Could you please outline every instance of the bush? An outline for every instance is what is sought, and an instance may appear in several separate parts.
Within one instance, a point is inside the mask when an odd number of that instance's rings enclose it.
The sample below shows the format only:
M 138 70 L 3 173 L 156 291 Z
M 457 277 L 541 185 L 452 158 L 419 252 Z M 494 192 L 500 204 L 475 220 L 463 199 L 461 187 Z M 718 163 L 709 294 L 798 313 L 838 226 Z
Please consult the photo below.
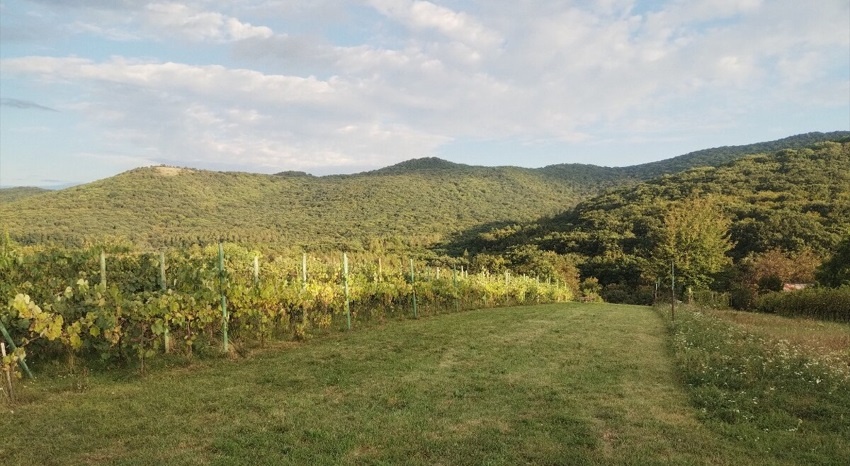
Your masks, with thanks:
M 623 284 L 613 283 L 606 285 L 600 293 L 605 302 L 623 304 L 649 305 L 653 303 L 654 299 L 653 291 L 653 287 L 649 286 L 645 286 L 631 287 Z
M 850 286 L 845 286 L 841 288 L 830 289 L 826 288 L 813 288 L 791 292 L 776 292 L 763 295 L 756 300 L 755 306 L 757 311 L 787 316 L 801 316 L 843 322 L 850 322 Z
M 758 297 L 757 292 L 753 289 L 744 285 L 734 285 L 730 291 L 730 304 L 734 309 L 743 310 L 749 310 L 754 308 Z
M 629 303 L 631 300 L 631 294 L 625 285 L 617 284 L 610 284 L 605 286 L 601 294 L 601 296 L 605 302 L 612 303 Z
M 783 286 L 783 280 L 776 275 L 770 275 L 760 278 L 757 285 L 760 291 L 770 291 L 777 292 L 782 290 Z

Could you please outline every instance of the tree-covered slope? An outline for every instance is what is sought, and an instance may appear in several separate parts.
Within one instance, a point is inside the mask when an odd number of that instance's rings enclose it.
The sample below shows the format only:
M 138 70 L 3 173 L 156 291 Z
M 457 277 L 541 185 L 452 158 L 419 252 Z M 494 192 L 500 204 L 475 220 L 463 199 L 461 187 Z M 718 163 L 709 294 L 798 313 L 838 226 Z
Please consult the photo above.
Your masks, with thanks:
M 850 138 L 850 131 L 838 131 L 826 133 L 818 132 L 807 133 L 771 141 L 745 145 L 719 147 L 701 150 L 660 161 L 624 167 L 604 167 L 582 164 L 560 164 L 543 167 L 540 171 L 562 179 L 571 181 L 580 186 L 597 187 L 609 187 L 626 184 L 633 184 L 638 181 L 651 179 L 662 175 L 678 173 L 697 167 L 717 167 L 747 155 L 775 152 L 784 149 L 798 149 L 808 147 L 819 142 L 840 140 Z
M 838 141 L 850 137 L 850 131 L 837 131 L 828 133 L 814 132 L 797 135 L 772 141 L 736 146 L 727 146 L 701 150 L 669 159 L 623 168 L 629 176 L 645 180 L 666 174 L 678 173 L 692 168 L 709 166 L 716 167 L 748 155 L 765 153 L 769 154 L 784 149 L 802 149 L 824 141 Z
M 575 255 L 582 263 L 583 276 L 596 276 L 604 283 L 629 282 L 633 284 L 640 280 L 662 234 L 665 215 L 674 203 L 696 197 L 711 197 L 721 211 L 731 220 L 730 239 L 734 245 L 729 254 L 736 262 L 749 255 L 774 250 L 797 253 L 808 250 L 821 257 L 828 258 L 839 242 L 850 235 L 850 142 L 824 142 L 805 149 L 785 149 L 769 155 L 749 156 L 719 167 L 695 168 L 679 174 L 663 176 L 631 187 L 615 189 L 580 203 L 574 208 L 557 216 L 460 237 L 456 243 L 445 245 L 448 251 L 468 250 L 473 255 L 484 252 L 518 261 L 529 260 L 529 248 Z
M 732 254 L 738 259 L 752 252 L 761 252 L 776 248 L 793 251 L 808 247 L 825 253 L 850 231 L 850 143 L 821 143 L 809 148 L 795 150 L 787 149 L 768 155 L 749 156 L 718 168 L 695 168 L 679 174 L 665 176 L 642 184 L 632 189 L 612 191 L 577 206 L 565 219 L 574 228 L 584 232 L 600 231 L 622 236 L 620 247 L 629 252 L 646 245 L 667 203 L 693 196 L 716 196 L 723 210 L 732 218 L 731 238 L 735 244 Z
M 0 221 L 15 239 L 26 243 L 52 241 L 74 244 L 106 235 L 126 238 L 137 244 L 154 246 L 216 241 L 220 238 L 247 243 L 318 247 L 323 246 L 359 248 L 368 246 L 372 238 L 382 238 L 401 245 L 426 245 L 438 240 L 445 234 L 488 222 L 530 220 L 545 214 L 553 214 L 578 199 L 566 185 L 527 169 L 471 167 L 460 170 L 436 170 L 416 166 L 356 175 L 319 177 L 216 172 L 162 167 L 136 169 L 108 179 L 0 206 Z
M 850 132 L 836 133 L 811 133 L 762 144 L 705 150 L 657 163 L 621 168 L 612 168 L 573 164 L 555 165 L 539 169 L 470 166 L 433 158 L 415 159 L 374 171 L 353 175 L 316 177 L 300 172 L 282 172 L 276 175 L 216 172 L 168 167 L 152 167 L 133 170 L 105 180 L 30 197 L 0 198 L 0 224 L 18 241 L 29 243 L 54 242 L 72 245 L 100 241 L 105 237 L 122 238 L 144 248 L 210 242 L 222 239 L 252 244 L 317 248 L 344 248 L 359 249 L 379 246 L 382 242 L 391 247 L 430 246 L 449 237 L 477 241 L 478 233 L 502 226 L 526 222 L 535 231 L 542 227 L 533 220 L 558 214 L 606 188 L 632 186 L 649 176 L 699 164 L 714 166 L 726 160 L 769 147 L 796 147 L 809 141 L 846 137 Z M 488 236 L 521 238 L 509 232 L 491 231 Z M 460 254 L 468 245 L 448 249 Z
M 8 188 L 4 188 L 0 189 L 0 205 L 7 203 L 16 201 L 24 198 L 49 192 L 49 190 L 35 187 L 12 187 Z

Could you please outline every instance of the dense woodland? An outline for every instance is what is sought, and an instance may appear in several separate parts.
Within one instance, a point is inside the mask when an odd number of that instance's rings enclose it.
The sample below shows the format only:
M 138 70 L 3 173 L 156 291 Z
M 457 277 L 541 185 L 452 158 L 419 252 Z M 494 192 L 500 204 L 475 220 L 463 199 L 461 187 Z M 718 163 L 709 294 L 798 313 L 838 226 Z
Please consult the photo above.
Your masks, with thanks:
M 431 244 L 446 234 L 493 221 L 529 221 L 544 214 L 554 214 L 579 199 L 570 184 L 550 179 L 532 170 L 515 168 L 460 167 L 450 170 L 435 168 L 426 163 L 395 172 L 391 171 L 344 176 L 314 177 L 287 173 L 281 176 L 216 172 L 166 167 L 141 168 L 104 180 L 7 204 L 0 208 L 0 219 L 15 240 L 25 244 L 52 242 L 76 246 L 97 242 L 105 237 L 119 238 L 144 247 L 182 247 L 192 244 L 210 244 L 220 240 L 295 249 L 363 250 L 387 241 L 388 247 L 407 248 Z
M 600 295 L 610 301 L 648 302 L 657 286 L 671 279 L 667 263 L 680 262 L 679 293 L 707 290 L 732 291 L 735 302 L 749 306 L 759 291 L 775 289 L 784 282 L 815 282 L 850 236 L 850 132 L 805 134 L 767 143 L 703 150 L 664 161 L 618 169 L 565 163 L 537 169 L 467 166 L 433 158 L 412 160 L 379 170 L 359 174 L 318 177 L 299 172 L 283 172 L 275 175 L 217 172 L 162 166 L 136 169 L 111 178 L 55 192 L 20 188 L 0 190 L 0 221 L 11 242 L 28 247 L 117 247 L 141 250 L 173 249 L 226 241 L 287 253 L 345 251 L 412 254 L 433 262 L 499 272 L 509 269 L 531 275 L 555 277 L 589 296 Z M 842 284 L 840 264 L 831 275 L 833 284 Z M 703 238 L 693 238 L 687 231 L 705 231 Z
M 34 187 L 14 187 L 12 188 L 6 188 L 0 189 L 0 204 L 5 204 L 36 195 L 41 194 L 49 193 L 50 191 L 46 189 Z
M 707 199 L 725 227 L 717 236 L 728 239 L 728 247 L 724 248 L 725 266 L 712 271 L 708 280 L 682 281 L 682 286 L 728 290 L 775 288 L 783 282 L 814 283 L 816 268 L 850 239 L 850 142 L 826 142 L 802 149 L 785 149 L 775 153 L 748 156 L 719 167 L 703 167 L 661 177 L 630 187 L 611 190 L 581 203 L 562 214 L 534 222 L 520 223 L 459 238 L 444 245 L 448 252 L 464 251 L 476 257 L 490 256 L 489 263 L 515 267 L 538 262 L 541 255 L 550 252 L 568 256 L 579 267 L 582 277 L 594 277 L 609 295 L 645 301 L 650 290 L 659 278 L 669 284 L 670 272 L 656 263 L 669 226 L 670 212 L 696 199 Z M 691 226 L 691 231 L 704 231 L 712 222 Z M 745 292 L 739 299 L 748 299 Z
M 496 225 L 507 225 L 559 214 L 609 187 L 632 186 L 643 180 L 697 166 L 716 166 L 743 155 L 789 148 L 803 148 L 817 142 L 850 136 L 850 132 L 804 134 L 766 143 L 703 150 L 664 161 L 622 168 L 572 164 L 553 165 L 539 169 L 467 166 L 433 158 L 412 160 L 379 170 L 352 175 L 315 177 L 299 172 L 284 172 L 274 175 L 206 171 L 173 167 L 138 168 L 111 178 L 54 192 L 33 188 L 0 188 L 0 223 L 15 241 L 24 244 L 53 244 L 75 246 L 100 243 L 107 239 L 146 248 L 179 247 L 222 240 L 287 249 L 363 250 L 384 247 L 391 249 L 427 248 L 450 237 L 487 230 Z

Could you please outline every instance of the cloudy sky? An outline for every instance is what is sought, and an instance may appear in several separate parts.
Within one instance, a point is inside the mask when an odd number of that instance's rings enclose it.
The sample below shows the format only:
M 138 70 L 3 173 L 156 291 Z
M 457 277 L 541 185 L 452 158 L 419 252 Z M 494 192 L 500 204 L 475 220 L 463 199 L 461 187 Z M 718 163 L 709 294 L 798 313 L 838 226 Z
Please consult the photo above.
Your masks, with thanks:
M 311 0 L 155 1 L 127 0 L 1 0 L 0 17 L 0 185 L 50 186 L 96 180 L 139 166 L 159 164 L 265 173 L 300 169 L 314 174 L 349 173 L 382 167 L 416 157 L 435 156 L 466 164 L 540 166 L 571 162 L 621 166 L 663 159 L 703 148 L 761 142 L 804 132 L 850 130 L 850 3 L 846 0 L 596 0 Z

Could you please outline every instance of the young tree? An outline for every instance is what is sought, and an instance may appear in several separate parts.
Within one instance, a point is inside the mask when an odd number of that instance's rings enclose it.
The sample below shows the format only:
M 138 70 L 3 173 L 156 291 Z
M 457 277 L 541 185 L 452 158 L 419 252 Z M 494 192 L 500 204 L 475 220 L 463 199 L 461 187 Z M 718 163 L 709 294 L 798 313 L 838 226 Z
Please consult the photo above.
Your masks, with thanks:
M 666 214 L 655 249 L 649 262 L 652 272 L 657 277 L 663 278 L 669 281 L 671 277 L 671 265 L 675 265 L 676 283 L 685 286 L 690 286 L 696 289 L 706 289 L 713 283 L 713 275 L 732 262 L 726 253 L 734 247 L 729 236 L 730 219 L 724 215 L 714 197 L 692 197 L 671 205 Z

